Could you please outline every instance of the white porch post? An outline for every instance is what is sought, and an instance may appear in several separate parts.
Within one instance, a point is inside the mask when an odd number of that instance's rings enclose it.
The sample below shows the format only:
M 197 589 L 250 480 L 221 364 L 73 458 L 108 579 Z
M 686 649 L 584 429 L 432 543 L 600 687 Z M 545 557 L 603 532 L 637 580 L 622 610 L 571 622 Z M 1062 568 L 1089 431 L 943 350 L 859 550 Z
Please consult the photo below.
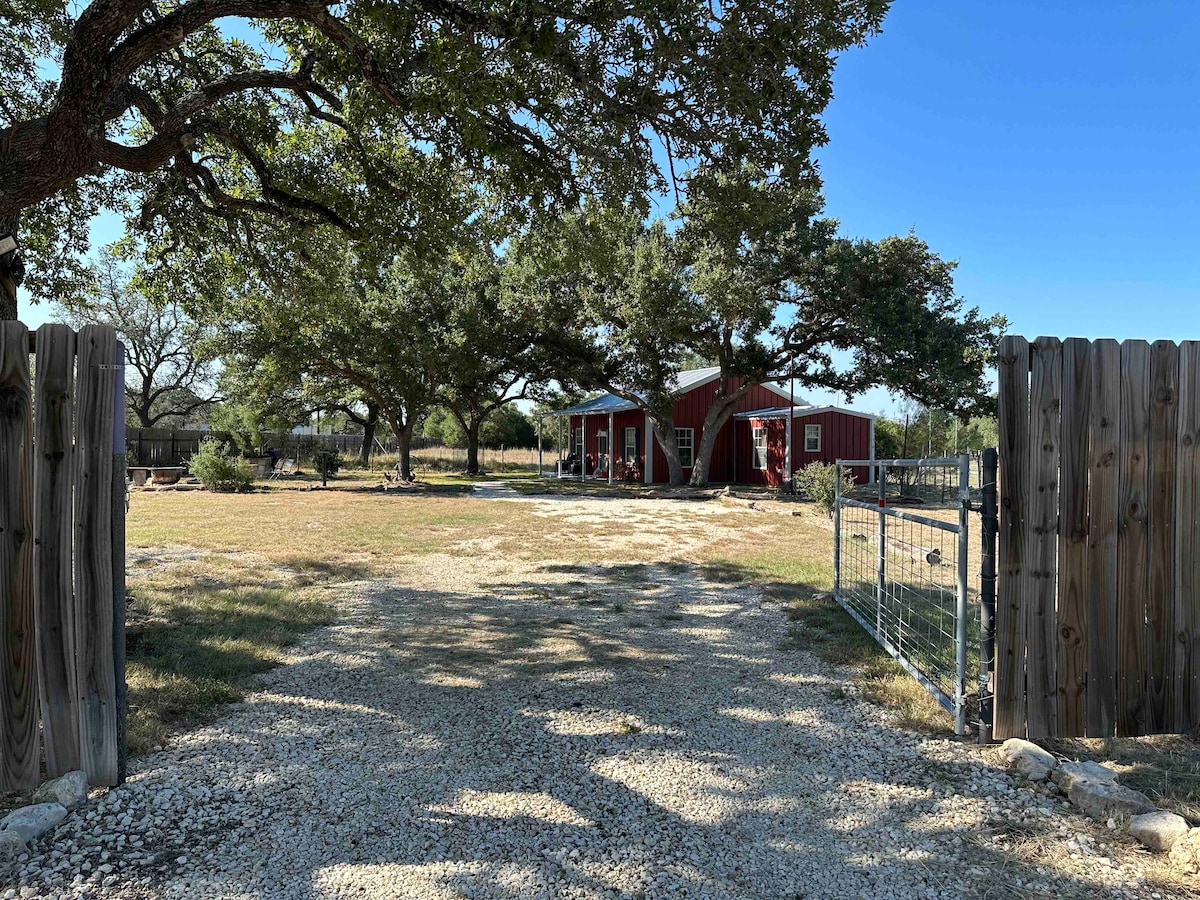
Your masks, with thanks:
M 644 476 L 644 483 L 649 484 L 653 484 L 653 465 L 654 433 L 650 417 L 645 413 L 644 435 L 645 433 L 644 442 L 645 447 L 644 452 L 645 457 Z
M 871 417 L 870 422 L 869 445 L 869 459 L 873 460 L 876 458 L 875 437 L 875 418 Z M 869 466 L 869 484 L 875 484 L 877 480 L 877 466 Z
M 615 457 L 613 452 L 614 444 L 614 430 L 613 432 L 614 420 L 613 414 L 610 410 L 608 417 L 607 460 L 606 464 L 608 485 L 613 484 L 613 461 Z
M 543 446 L 542 442 L 543 426 L 543 418 L 539 416 L 538 423 L 538 478 L 542 477 L 543 473 Z

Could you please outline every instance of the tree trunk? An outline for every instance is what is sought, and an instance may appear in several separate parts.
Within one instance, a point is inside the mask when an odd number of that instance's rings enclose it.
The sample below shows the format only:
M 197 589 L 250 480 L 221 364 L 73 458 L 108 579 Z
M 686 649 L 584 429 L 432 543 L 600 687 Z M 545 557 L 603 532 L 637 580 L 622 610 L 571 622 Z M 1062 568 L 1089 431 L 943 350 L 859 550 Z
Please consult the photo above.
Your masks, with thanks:
M 652 415 L 651 420 L 656 434 L 666 457 L 668 465 L 669 484 L 677 486 L 684 484 L 684 475 L 674 429 L 673 417 L 664 417 L 661 421 Z
M 18 316 L 17 290 L 24 276 L 24 267 L 18 250 L 0 256 L 0 320 L 16 320 Z M 11 234 L 15 237 L 17 233 L 17 220 L 0 218 L 0 237 Z
M 706 412 L 699 446 L 695 448 L 691 484 L 695 486 L 703 486 L 707 484 L 711 459 L 717 437 L 734 412 L 739 402 L 747 395 L 750 385 L 744 382 L 742 386 L 730 392 L 729 387 L 729 376 L 721 375 L 718 392 Z
M 363 435 L 358 462 L 361 468 L 369 468 L 376 432 L 380 417 L 379 408 L 377 404 L 367 401 L 367 417 L 363 424 Z
M 739 396 L 728 400 L 714 403 L 706 413 L 699 445 L 695 450 L 693 469 L 690 483 L 694 486 L 703 486 L 707 484 L 711 458 L 717 437 L 734 412 Z
M 399 415 L 384 409 L 383 413 L 396 438 L 397 444 L 398 458 L 395 469 L 397 473 L 404 481 L 412 481 L 411 452 L 412 439 L 415 428 L 416 416 L 410 416 L 406 421 Z
M 479 456 L 480 424 L 479 418 L 473 415 L 468 421 L 465 431 L 467 456 L 466 461 L 466 474 L 470 476 L 480 475 Z
M 413 430 L 413 426 L 411 422 L 398 429 L 393 426 L 397 438 L 398 452 L 397 471 L 405 481 L 412 481 L 411 452 L 411 445 Z

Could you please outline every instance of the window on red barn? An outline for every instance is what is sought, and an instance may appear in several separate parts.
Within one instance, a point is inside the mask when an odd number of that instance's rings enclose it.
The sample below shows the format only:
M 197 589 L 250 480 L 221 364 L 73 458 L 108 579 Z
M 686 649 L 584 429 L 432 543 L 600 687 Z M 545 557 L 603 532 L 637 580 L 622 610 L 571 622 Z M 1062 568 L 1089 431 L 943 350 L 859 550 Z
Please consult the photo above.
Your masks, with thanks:
M 821 425 L 805 425 L 804 432 L 804 448 L 805 452 L 813 453 L 820 452 L 821 448 Z
M 626 461 L 638 460 L 638 429 L 635 427 L 626 427 L 624 430 L 624 457 Z
M 682 468 L 691 468 L 694 464 L 694 428 L 675 428 L 677 446 L 679 451 L 680 460 Z
M 767 466 L 768 451 L 767 448 L 767 430 L 765 426 L 761 425 L 755 425 L 752 430 L 753 462 L 753 468 L 757 470 L 765 470 Z

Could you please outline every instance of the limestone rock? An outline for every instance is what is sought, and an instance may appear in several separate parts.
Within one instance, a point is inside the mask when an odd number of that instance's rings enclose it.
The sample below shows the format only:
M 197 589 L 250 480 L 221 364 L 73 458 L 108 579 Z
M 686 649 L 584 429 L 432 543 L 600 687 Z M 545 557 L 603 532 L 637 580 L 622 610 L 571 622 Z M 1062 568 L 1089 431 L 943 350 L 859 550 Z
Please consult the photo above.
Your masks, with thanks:
M 1155 811 L 1156 807 L 1152 801 L 1143 794 L 1113 782 L 1080 780 L 1075 782 L 1067 793 L 1069 800 L 1088 816 L 1103 822 L 1109 818 L 1126 818 Z
M 1081 781 L 1091 781 L 1110 784 L 1116 783 L 1117 773 L 1099 763 L 1091 761 L 1083 762 L 1065 762 L 1060 764 L 1050 777 L 1067 793 L 1077 783 Z
M 1180 838 L 1188 833 L 1189 827 L 1186 821 L 1179 815 L 1163 810 L 1158 810 L 1132 817 L 1129 824 L 1129 833 L 1150 849 L 1161 852 L 1169 851 Z
M 88 779 L 84 772 L 77 770 L 47 782 L 37 789 L 33 797 L 34 801 L 40 803 L 57 803 L 69 810 L 75 809 L 85 804 L 88 798 Z
M 1200 875 L 1200 828 L 1193 828 L 1185 835 L 1178 838 L 1170 850 L 1169 859 L 1173 867 L 1185 875 Z
M 10 830 L 26 842 L 34 840 L 58 825 L 67 815 L 67 809 L 59 803 L 39 803 L 14 810 L 0 821 L 0 833 Z
M 1010 767 L 1026 778 L 1032 781 L 1041 781 L 1046 779 L 1058 763 L 1052 754 L 1032 742 L 1018 738 L 1010 738 L 1001 746 L 1001 752 Z
M 21 836 L 16 831 L 0 831 L 0 865 L 17 860 L 20 855 L 28 852 L 28 848 Z

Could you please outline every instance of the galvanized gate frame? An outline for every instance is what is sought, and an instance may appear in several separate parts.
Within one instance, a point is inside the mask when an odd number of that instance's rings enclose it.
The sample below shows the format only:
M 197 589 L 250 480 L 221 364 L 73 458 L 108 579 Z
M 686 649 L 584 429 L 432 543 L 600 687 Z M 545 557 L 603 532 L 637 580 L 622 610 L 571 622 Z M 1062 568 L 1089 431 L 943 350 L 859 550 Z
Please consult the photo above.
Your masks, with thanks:
M 902 667 L 918 680 L 955 718 L 955 733 L 962 736 L 967 730 L 967 569 L 969 554 L 968 514 L 970 510 L 970 456 L 965 453 L 958 456 L 922 459 L 855 460 L 838 459 L 834 513 L 834 598 Z M 883 634 L 881 618 L 886 590 L 886 534 L 888 518 L 906 520 L 957 535 L 955 667 L 954 696 L 950 697 L 914 666 Z M 844 599 L 841 589 L 841 511 L 843 507 L 877 511 L 879 518 L 879 562 L 876 589 L 877 618 L 875 623 L 868 622 Z M 905 512 L 886 506 L 886 469 L 891 467 L 958 467 L 959 491 L 958 522 L 953 523 Z M 842 469 L 847 466 L 877 469 L 878 499 L 875 505 L 843 496 L 841 489 Z

